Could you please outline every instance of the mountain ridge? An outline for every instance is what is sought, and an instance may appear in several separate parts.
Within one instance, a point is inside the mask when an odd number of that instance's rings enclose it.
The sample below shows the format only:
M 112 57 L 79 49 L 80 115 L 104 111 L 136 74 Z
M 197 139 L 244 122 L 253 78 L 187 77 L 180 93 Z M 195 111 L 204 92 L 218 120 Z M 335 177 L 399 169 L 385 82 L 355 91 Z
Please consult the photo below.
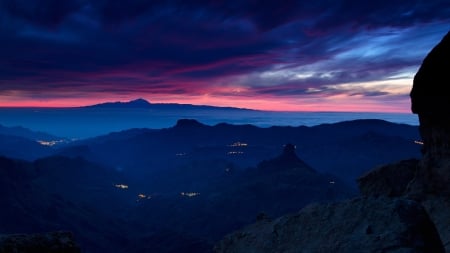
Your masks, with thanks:
M 245 108 L 231 107 L 222 106 L 202 105 L 189 104 L 177 103 L 152 103 L 142 98 L 137 98 L 139 99 L 130 100 L 126 102 L 119 101 L 113 102 L 108 102 L 96 104 L 86 106 L 76 107 L 79 108 L 110 108 L 139 109 L 156 109 L 160 110 L 169 109 L 207 109 L 214 110 L 212 109 L 221 110 L 227 110 L 250 111 L 259 111 L 257 110 L 249 109 Z

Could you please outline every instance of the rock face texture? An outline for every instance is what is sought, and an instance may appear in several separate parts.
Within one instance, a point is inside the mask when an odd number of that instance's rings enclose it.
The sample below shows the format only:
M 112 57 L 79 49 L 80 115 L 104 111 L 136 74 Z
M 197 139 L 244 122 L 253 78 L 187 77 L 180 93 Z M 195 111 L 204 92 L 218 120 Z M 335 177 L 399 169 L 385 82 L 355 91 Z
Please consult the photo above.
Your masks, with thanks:
M 435 228 L 423 207 L 416 202 L 400 199 L 393 201 L 383 198 L 359 198 L 350 201 L 325 205 L 311 205 L 292 215 L 284 216 L 273 221 L 267 220 L 260 221 L 240 231 L 225 237 L 214 249 L 217 253 L 225 252 L 230 253 L 244 252 L 248 253 L 279 252 L 293 253 L 298 252 L 333 252 L 337 253 L 352 252 L 431 252 L 436 253 L 444 251 Z
M 383 166 L 376 169 L 359 178 L 358 182 L 360 191 L 364 197 L 395 197 L 414 200 L 421 204 L 427 212 L 430 218 L 435 225 L 447 253 L 450 253 L 450 196 L 444 192 L 436 193 L 429 191 L 429 187 L 423 184 L 417 184 L 417 177 L 422 175 L 418 172 L 423 169 L 423 162 L 416 160 L 407 160 L 392 164 Z M 433 179 L 428 177 L 427 184 L 434 184 Z M 414 188 L 410 187 L 414 184 Z M 450 188 L 450 184 L 446 187 Z
M 412 111 L 419 115 L 420 131 L 423 142 L 423 156 L 421 160 L 413 159 L 379 167 L 358 179 L 358 183 L 362 197 L 333 204 L 313 205 L 306 207 L 295 214 L 287 215 L 272 221 L 265 219 L 227 236 L 217 244 L 214 250 L 218 253 L 259 252 L 381 252 L 409 253 L 443 252 L 450 253 L 450 94 L 448 87 L 450 83 L 450 31 L 443 39 L 427 56 L 415 77 L 411 93 Z
M 27 235 L 23 234 L 7 235 L 0 235 L 0 253 L 69 253 L 80 253 L 80 249 L 75 243 L 73 239 L 73 235 L 69 232 L 51 232 L 53 233 L 41 234 L 37 234 Z
M 409 183 L 412 181 L 416 174 L 420 161 L 416 159 L 411 159 L 398 162 L 397 164 L 392 164 L 381 166 L 369 172 L 358 179 L 358 185 L 361 193 L 365 196 L 374 196 L 399 197 L 406 194 Z

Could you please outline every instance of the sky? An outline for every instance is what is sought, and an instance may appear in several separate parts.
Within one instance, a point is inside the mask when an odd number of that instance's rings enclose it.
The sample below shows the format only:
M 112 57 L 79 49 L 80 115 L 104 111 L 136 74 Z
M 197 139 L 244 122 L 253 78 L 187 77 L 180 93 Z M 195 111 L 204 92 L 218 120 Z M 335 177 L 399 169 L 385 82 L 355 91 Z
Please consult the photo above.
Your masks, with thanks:
M 169 0 L 163 1 L 121 0 L 0 0 L 0 107 L 20 106 L 66 107 L 87 105 L 111 101 L 126 101 L 142 97 L 153 103 L 186 103 L 280 111 L 330 111 L 411 112 L 409 95 L 413 78 L 423 59 L 450 29 L 450 5 L 448 0 L 429 0 L 421 1 L 387 0 L 368 1 L 354 0 L 275 1 L 251 0 Z

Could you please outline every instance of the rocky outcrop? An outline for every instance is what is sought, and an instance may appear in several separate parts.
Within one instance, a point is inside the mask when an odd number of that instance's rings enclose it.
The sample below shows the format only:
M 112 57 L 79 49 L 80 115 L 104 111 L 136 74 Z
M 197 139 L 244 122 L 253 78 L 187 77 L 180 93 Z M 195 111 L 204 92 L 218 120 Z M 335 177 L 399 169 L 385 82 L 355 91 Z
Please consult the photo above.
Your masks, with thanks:
M 416 201 L 424 207 L 436 227 L 447 253 L 450 253 L 450 199 L 448 195 L 443 192 L 438 193 L 429 191 L 430 187 L 422 184 L 417 184 L 417 178 L 422 175 L 418 173 L 423 167 L 423 162 L 416 160 L 405 160 L 397 163 L 383 166 L 376 169 L 370 172 L 358 179 L 358 185 L 363 196 L 368 197 L 400 197 L 406 199 L 411 199 Z M 424 180 L 430 184 L 434 184 L 432 177 Z
M 450 253 L 450 200 L 448 197 L 440 196 L 429 196 L 420 202 L 425 208 L 431 219 L 435 225 L 446 251 L 446 253 Z
M 441 41 L 426 57 L 414 78 L 414 82 L 411 94 L 412 112 L 418 114 L 420 123 L 420 133 L 424 143 L 423 152 L 423 158 L 419 164 L 414 178 L 409 184 L 405 195 L 411 198 L 418 199 L 423 205 L 436 225 L 446 249 L 446 252 L 450 252 L 450 93 L 448 86 L 450 83 L 450 31 Z
M 364 196 L 372 196 L 399 197 L 405 195 L 409 184 L 415 176 L 419 164 L 419 160 L 415 159 L 401 161 L 396 164 L 383 165 L 369 172 L 357 180 L 360 191 Z
M 283 149 L 283 151 L 281 155 L 275 158 L 270 160 L 266 160 L 258 164 L 258 169 L 266 171 L 274 170 L 272 171 L 287 170 L 292 170 L 292 169 L 296 170 L 300 170 L 304 173 L 317 174 L 319 173 L 311 167 L 302 160 L 296 155 L 296 146 L 292 144 L 286 144 Z
M 424 115 L 428 116 L 435 121 L 443 121 L 450 112 L 450 92 L 448 89 L 448 85 L 450 82 L 450 76 L 448 71 L 450 70 L 450 31 L 428 54 L 424 59 L 419 69 L 414 78 L 413 85 L 411 92 L 411 106 L 412 112 L 418 114 L 419 116 Z
M 414 201 L 399 199 L 393 201 L 385 198 L 359 198 L 352 200 L 333 204 L 311 205 L 294 214 L 282 217 L 272 221 L 265 219 L 225 237 L 213 250 L 217 253 L 244 253 L 284 252 L 288 253 L 301 252 L 331 252 L 338 253 L 361 252 L 378 252 L 391 253 L 410 252 L 435 253 L 444 252 L 441 242 L 434 226 L 423 207 Z
M 449 163 L 450 157 L 450 91 L 448 86 L 450 83 L 450 31 L 429 53 L 425 58 L 414 78 L 413 87 L 411 91 L 412 112 L 418 115 L 420 123 L 420 132 L 423 142 L 423 158 L 421 167 L 419 168 L 418 175 L 410 189 L 419 192 L 425 189 L 428 191 L 440 192 L 445 191 L 450 195 L 450 167 L 445 165 Z
M 0 235 L 0 253 L 69 253 L 80 253 L 79 247 L 75 244 L 72 233 L 68 232 L 51 232 L 53 233 L 39 234 L 32 234 L 30 235 L 26 234 Z

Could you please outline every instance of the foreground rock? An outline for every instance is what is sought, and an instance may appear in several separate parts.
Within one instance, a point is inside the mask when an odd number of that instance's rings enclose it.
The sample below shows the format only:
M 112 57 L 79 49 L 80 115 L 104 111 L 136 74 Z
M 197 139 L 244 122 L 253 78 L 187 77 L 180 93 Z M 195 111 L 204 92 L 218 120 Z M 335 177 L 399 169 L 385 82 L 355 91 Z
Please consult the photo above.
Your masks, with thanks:
M 266 219 L 258 222 L 240 231 L 227 236 L 214 249 L 216 253 L 231 253 L 244 252 L 248 253 L 273 252 L 332 252 L 336 253 L 353 252 L 423 252 L 438 253 L 444 251 L 436 230 L 423 207 L 414 201 L 399 199 L 394 201 L 384 198 L 358 198 L 350 201 L 332 204 L 314 205 L 309 206 L 294 214 L 282 217 L 272 221 Z
M 36 234 L 28 235 L 24 234 L 6 235 L 0 235 L 0 253 L 80 253 L 80 249 L 75 243 L 73 239 L 73 235 L 69 232 L 51 232 L 53 233 L 41 234 Z
M 423 142 L 423 158 L 421 166 L 418 171 L 417 176 L 410 188 L 418 193 L 425 189 L 429 192 L 440 192 L 444 191 L 450 195 L 450 166 L 446 166 L 450 160 L 450 91 L 448 87 L 450 83 L 450 31 L 430 52 L 425 58 L 421 66 L 415 76 L 413 86 L 411 93 L 412 112 L 418 115 L 420 123 L 420 132 Z
M 411 159 L 398 162 L 399 163 L 381 166 L 369 172 L 358 179 L 358 184 L 361 194 L 365 196 L 374 196 L 397 197 L 404 196 L 410 183 L 414 178 L 418 169 L 420 161 L 416 159 Z
M 450 196 L 445 191 L 439 192 L 430 192 L 430 185 L 417 184 L 417 177 L 420 176 L 420 172 L 423 168 L 423 161 L 413 160 L 408 160 L 393 164 L 382 166 L 370 172 L 362 177 L 358 180 L 359 187 L 362 194 L 367 197 L 401 197 L 407 199 L 412 199 L 422 204 L 432 221 L 435 225 L 447 253 L 450 253 Z M 432 186 L 441 180 L 431 177 L 426 179 L 428 183 Z M 447 165 L 443 164 L 449 170 L 450 164 Z M 450 184 L 446 187 L 450 188 Z M 448 177 L 450 175 L 443 175 Z

